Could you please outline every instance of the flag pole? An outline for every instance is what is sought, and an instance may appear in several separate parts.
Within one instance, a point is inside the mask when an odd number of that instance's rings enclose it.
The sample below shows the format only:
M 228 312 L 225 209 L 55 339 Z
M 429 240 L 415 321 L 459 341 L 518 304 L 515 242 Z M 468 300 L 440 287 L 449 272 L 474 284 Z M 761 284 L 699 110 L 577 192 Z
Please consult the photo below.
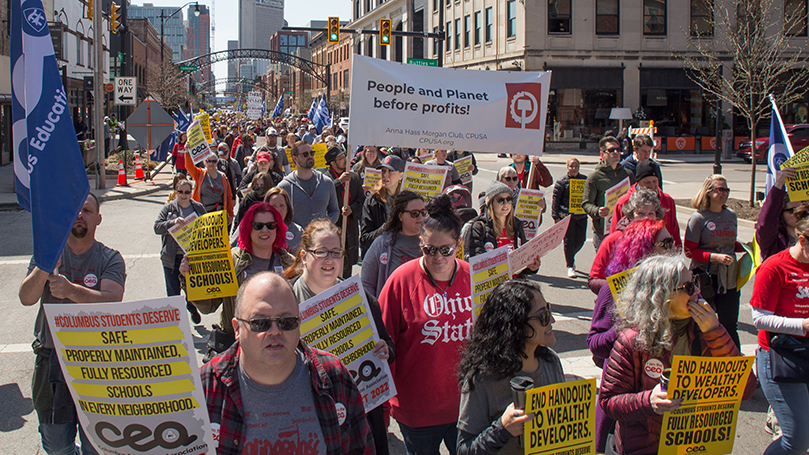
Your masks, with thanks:
M 93 82 L 94 92 L 94 110 L 96 161 L 96 189 L 106 189 L 106 174 L 105 161 L 106 139 L 104 136 L 104 107 L 103 70 L 104 66 L 103 49 L 103 21 L 101 0 L 94 3 L 93 20 L 94 39 L 93 44 L 95 55 L 94 84 Z

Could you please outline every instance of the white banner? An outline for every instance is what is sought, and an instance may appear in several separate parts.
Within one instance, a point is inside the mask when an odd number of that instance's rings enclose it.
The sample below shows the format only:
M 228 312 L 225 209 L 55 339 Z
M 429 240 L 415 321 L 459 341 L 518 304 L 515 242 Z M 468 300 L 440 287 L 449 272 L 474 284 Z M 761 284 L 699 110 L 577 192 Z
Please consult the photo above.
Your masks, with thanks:
M 261 110 L 262 96 L 261 92 L 253 91 L 249 92 L 247 97 L 248 101 L 247 115 L 249 119 L 258 119 L 261 115 Z
M 350 111 L 352 115 L 351 143 L 435 149 L 446 149 L 498 153 L 506 149 L 532 155 L 542 155 L 548 98 L 551 76 L 551 72 L 514 72 L 467 70 L 409 65 L 357 55 L 352 57 L 352 69 Z

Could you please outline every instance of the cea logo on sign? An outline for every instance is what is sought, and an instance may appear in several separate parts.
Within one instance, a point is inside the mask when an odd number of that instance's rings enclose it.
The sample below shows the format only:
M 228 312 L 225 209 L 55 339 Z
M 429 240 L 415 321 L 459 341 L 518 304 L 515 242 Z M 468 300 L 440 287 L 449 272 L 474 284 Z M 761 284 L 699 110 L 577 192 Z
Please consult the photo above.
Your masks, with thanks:
M 541 117 L 540 113 L 541 89 L 541 83 L 506 83 L 507 95 L 505 128 L 530 129 L 534 129 L 539 130 Z

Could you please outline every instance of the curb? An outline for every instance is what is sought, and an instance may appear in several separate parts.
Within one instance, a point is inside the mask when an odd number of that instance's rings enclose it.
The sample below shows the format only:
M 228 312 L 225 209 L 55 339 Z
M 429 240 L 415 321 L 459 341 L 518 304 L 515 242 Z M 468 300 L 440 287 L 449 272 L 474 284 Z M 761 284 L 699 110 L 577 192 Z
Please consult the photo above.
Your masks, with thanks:
M 169 189 L 171 185 L 162 183 L 145 189 L 130 192 L 122 193 L 108 194 L 113 189 L 107 189 L 108 193 L 99 196 L 99 200 L 103 203 L 103 202 L 134 198 L 154 193 L 162 190 Z M 24 209 L 15 202 L 0 202 L 0 211 L 21 211 Z

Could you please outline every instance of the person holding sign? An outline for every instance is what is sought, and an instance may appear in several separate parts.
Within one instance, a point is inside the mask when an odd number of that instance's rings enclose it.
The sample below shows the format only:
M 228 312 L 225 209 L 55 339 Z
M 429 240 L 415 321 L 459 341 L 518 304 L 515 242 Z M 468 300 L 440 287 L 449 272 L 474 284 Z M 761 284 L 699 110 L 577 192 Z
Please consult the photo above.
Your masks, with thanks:
M 370 455 L 374 453 L 373 440 L 367 424 L 361 395 L 348 369 L 334 355 L 310 347 L 300 340 L 300 314 L 297 301 L 289 284 L 277 274 L 262 272 L 247 279 L 239 289 L 232 321 L 237 341 L 226 351 L 218 355 L 202 367 L 201 375 L 208 413 L 217 438 L 216 454 L 233 455 L 258 452 L 271 447 L 282 447 L 294 453 L 345 454 Z
M 423 256 L 419 259 L 408 262 L 394 271 L 381 291 L 379 299 L 384 323 L 393 341 L 398 356 L 392 367 L 397 396 L 390 400 L 392 417 L 399 423 L 408 453 L 437 453 L 442 440 L 451 455 L 456 455 L 457 432 L 456 428 L 460 400 L 455 371 L 459 358 L 459 349 L 471 334 L 473 323 L 470 268 L 467 262 L 454 258 L 458 247 L 461 227 L 460 219 L 453 212 L 450 198 L 443 194 L 430 201 L 426 206 L 429 216 L 423 221 L 420 239 Z
M 315 220 L 307 227 L 301 238 L 301 249 L 294 262 L 283 274 L 289 280 L 298 303 L 302 303 L 336 285 L 341 281 L 342 263 L 345 257 L 345 252 L 340 246 L 340 232 L 337 226 L 327 220 Z M 381 340 L 374 348 L 373 352 L 376 357 L 392 363 L 395 357 L 392 340 L 384 325 L 378 300 L 365 289 L 366 296 L 375 326 Z M 378 455 L 385 455 L 389 453 L 387 441 L 387 431 L 384 421 L 383 406 L 378 406 L 366 414 Z
M 382 171 L 381 179 L 366 199 L 363 205 L 360 238 L 363 258 L 371 244 L 383 231 L 384 226 L 390 215 L 394 199 L 398 193 L 404 175 L 405 163 L 399 156 L 391 155 L 386 157 L 380 166 Z
M 434 150 L 434 158 L 425 162 L 424 165 L 436 165 L 451 168 L 447 175 L 444 183 L 444 187 L 452 185 L 458 185 L 462 184 L 460 175 L 455 167 L 453 162 L 446 159 L 448 154 L 447 150 Z
M 769 191 L 762 205 L 756 225 L 756 231 L 755 238 L 760 249 L 762 262 L 771 256 L 797 243 L 797 239 L 795 231 L 796 219 L 794 215 L 795 209 L 808 203 L 804 201 L 791 202 L 784 185 L 787 178 L 794 178 L 796 174 L 795 168 L 783 167 L 776 172 L 775 183 Z M 777 225 L 777 229 L 772 228 Z
M 772 442 L 763 453 L 767 454 L 805 454 L 809 449 L 809 387 L 804 377 L 804 382 L 784 382 L 776 380 L 772 360 L 772 344 L 780 339 L 806 345 L 806 338 L 809 331 L 809 307 L 805 303 L 808 296 L 806 283 L 809 278 L 809 207 L 803 206 L 794 211 L 794 217 L 797 221 L 794 230 L 797 240 L 797 244 L 773 255 L 757 269 L 751 302 L 754 326 L 758 329 L 758 340 L 759 348 L 756 353 L 756 370 L 762 389 L 780 424 L 782 433 L 780 438 Z M 777 185 L 770 190 L 771 195 Z
M 353 164 L 352 169 L 355 172 L 360 176 L 363 181 L 365 180 L 365 169 L 371 167 L 369 168 L 379 169 L 381 165 L 381 161 L 377 146 L 365 145 L 361 153 L 359 153 L 360 158 L 359 161 Z M 365 191 L 369 191 L 372 189 L 366 188 Z
M 607 136 L 598 143 L 601 151 L 601 161 L 592 173 L 587 177 L 582 197 L 582 207 L 592 220 L 593 224 L 593 242 L 595 250 L 598 251 L 600 245 L 608 232 L 604 226 L 608 221 L 613 208 L 607 204 L 607 191 L 619 186 L 624 180 L 628 179 L 630 184 L 634 182 L 634 175 L 629 171 L 623 168 L 620 163 L 621 157 L 621 150 L 620 143 L 612 136 Z
M 163 206 L 154 224 L 154 232 L 162 237 L 162 244 L 160 256 L 163 265 L 167 296 L 173 296 L 180 295 L 181 288 L 179 276 L 179 269 L 185 252 L 179 246 L 174 238 L 169 232 L 170 227 L 185 224 L 185 219 L 193 215 L 201 216 L 206 213 L 204 207 L 198 202 L 191 199 L 191 195 L 193 191 L 191 182 L 185 179 L 176 181 L 174 188 L 175 198 Z M 186 306 L 191 316 L 192 321 L 196 324 L 201 323 L 201 316 L 194 305 L 187 301 Z
M 667 391 L 661 390 L 660 378 L 665 368 L 670 368 L 672 357 L 676 355 L 723 357 L 741 356 L 740 352 L 710 306 L 699 298 L 700 287 L 687 267 L 686 257 L 680 255 L 656 255 L 644 259 L 633 274 L 616 304 L 620 315 L 616 328 L 619 333 L 604 370 L 598 401 L 607 416 L 617 421 L 613 447 L 608 440 L 607 452 L 631 455 L 657 454 L 663 414 L 678 408 L 683 399 L 667 400 Z M 742 399 L 749 399 L 755 391 L 756 375 L 750 374 Z
M 459 455 L 524 454 L 524 449 L 518 446 L 518 437 L 524 433 L 524 424 L 535 417 L 514 407 L 510 380 L 517 375 L 533 378 L 533 388 L 566 381 L 559 356 L 549 347 L 557 342 L 551 326 L 554 321 L 549 303 L 545 300 L 537 283 L 524 280 L 513 280 L 499 284 L 487 298 L 475 323 L 471 338 L 464 350 L 457 370 L 462 393 L 459 414 L 457 451 Z M 493 421 L 493 416 L 500 416 Z
M 581 196 L 587 176 L 579 173 L 580 164 L 578 158 L 572 157 L 566 161 L 567 173 L 554 184 L 551 215 L 556 224 L 567 216 L 572 215 L 564 240 L 564 251 L 567 268 L 567 277 L 576 278 L 575 263 L 575 256 L 582 248 L 586 239 L 587 217 L 581 207 Z M 578 199 L 578 208 L 575 204 L 574 199 Z
M 217 167 L 219 161 L 214 151 L 213 152 L 204 159 L 204 169 L 198 168 L 194 163 L 189 153 L 184 154 L 186 169 L 195 182 L 194 192 L 192 198 L 203 205 L 208 213 L 221 210 L 225 210 L 228 216 L 229 223 L 234 215 L 233 211 L 234 203 L 230 186 L 227 178 Z

